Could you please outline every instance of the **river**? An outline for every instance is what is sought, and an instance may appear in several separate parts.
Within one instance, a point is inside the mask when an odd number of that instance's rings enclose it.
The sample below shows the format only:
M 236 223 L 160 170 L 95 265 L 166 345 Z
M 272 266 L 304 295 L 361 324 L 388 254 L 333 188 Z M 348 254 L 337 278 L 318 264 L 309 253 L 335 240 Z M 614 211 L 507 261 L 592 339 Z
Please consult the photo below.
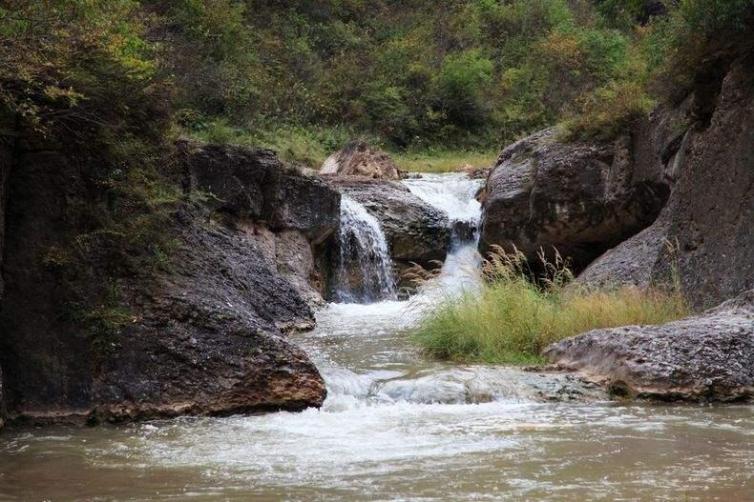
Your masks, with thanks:
M 754 406 L 659 405 L 611 402 L 596 388 L 564 375 L 550 375 L 504 367 L 450 364 L 427 360 L 409 341 L 405 332 L 425 311 L 444 299 L 479 287 L 478 258 L 474 241 L 455 245 L 439 277 L 408 301 L 384 300 L 367 304 L 334 303 L 319 311 L 317 329 L 293 337 L 311 356 L 327 381 L 328 397 L 322 409 L 220 418 L 188 418 L 97 428 L 55 427 L 7 430 L 0 438 L 0 500 L 145 500 L 577 500 L 754 500 Z M 474 182 L 459 175 L 433 176 L 405 182 L 414 193 L 457 219 L 478 219 Z M 378 289 L 391 291 L 378 281 Z

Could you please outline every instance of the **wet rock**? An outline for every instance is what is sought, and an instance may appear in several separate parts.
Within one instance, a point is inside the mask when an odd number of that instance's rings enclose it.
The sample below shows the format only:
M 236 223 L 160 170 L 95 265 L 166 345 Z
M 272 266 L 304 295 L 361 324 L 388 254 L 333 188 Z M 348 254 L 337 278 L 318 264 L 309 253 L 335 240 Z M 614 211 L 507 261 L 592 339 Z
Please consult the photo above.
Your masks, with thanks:
M 557 141 L 555 129 L 549 129 L 526 138 L 503 150 L 481 196 L 483 203 L 480 249 L 486 253 L 492 245 L 499 245 L 508 250 L 514 247 L 525 254 L 531 263 L 536 263 L 539 250 L 544 249 L 551 257 L 554 249 L 571 260 L 572 267 L 578 271 L 603 252 L 652 223 L 667 199 L 669 188 L 665 182 L 652 179 L 634 180 L 629 140 L 623 137 L 614 144 L 571 143 L 565 144 Z
M 473 222 L 462 220 L 457 220 L 452 222 L 451 228 L 452 242 L 468 242 L 474 240 L 475 235 L 478 230 L 477 225 Z
M 376 179 L 393 180 L 398 180 L 402 177 L 396 164 L 388 154 L 369 145 L 362 141 L 353 141 L 341 150 L 327 158 L 320 170 L 320 174 L 327 175 L 357 175 Z
M 550 346 L 544 353 L 550 360 L 566 369 L 578 372 L 590 380 L 599 383 L 617 396 L 671 400 L 708 401 L 736 401 L 754 397 L 754 291 L 750 291 L 703 314 L 660 326 L 634 326 L 592 331 Z
M 372 215 L 377 218 L 389 244 L 391 258 L 395 261 L 406 264 L 415 263 L 432 267 L 432 261 L 444 261 L 450 245 L 450 234 L 448 218 L 445 214 L 429 205 L 410 192 L 406 187 L 399 183 L 354 177 L 329 178 L 330 184 L 342 192 L 365 206 Z
M 426 404 L 442 403 L 451 404 L 475 404 L 507 399 L 520 399 L 542 401 L 590 401 L 607 399 L 607 394 L 599 386 L 573 375 L 548 372 L 523 372 L 515 369 L 498 366 L 469 366 L 444 369 L 435 368 L 418 372 L 403 378 L 393 378 L 378 385 L 378 395 L 384 399 Z
M 754 234 L 751 229 L 754 218 L 754 76 L 751 63 L 744 59 L 734 63 L 721 83 L 719 97 L 706 99 L 716 103 L 708 123 L 700 122 L 684 133 L 682 120 L 677 127 L 674 140 L 666 141 L 666 148 L 657 148 L 663 141 L 650 141 L 646 151 L 659 151 L 665 154 L 645 155 L 646 159 L 656 159 L 654 164 L 678 178 L 668 202 L 657 221 L 648 229 L 614 248 L 592 264 L 578 279 L 585 284 L 629 283 L 643 285 L 668 282 L 676 272 L 684 293 L 697 308 L 707 308 L 754 287 Z M 645 131 L 642 138 L 671 136 L 661 131 L 674 129 L 662 124 L 653 124 L 659 132 Z M 675 247 L 674 253 L 665 253 L 666 241 Z M 681 108 L 700 100 L 691 98 Z M 698 118 L 701 112 L 688 111 Z

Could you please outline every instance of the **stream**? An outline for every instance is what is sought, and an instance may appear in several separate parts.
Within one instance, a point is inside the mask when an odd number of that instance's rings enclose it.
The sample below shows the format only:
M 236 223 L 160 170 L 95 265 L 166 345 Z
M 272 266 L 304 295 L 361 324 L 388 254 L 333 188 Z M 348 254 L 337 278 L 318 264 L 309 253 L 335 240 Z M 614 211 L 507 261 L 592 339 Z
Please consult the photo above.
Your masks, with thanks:
M 291 337 L 311 355 L 326 381 L 329 395 L 322 409 L 220 418 L 185 418 L 113 427 L 81 428 L 63 426 L 6 430 L 0 438 L 0 500 L 144 500 L 459 500 L 754 500 L 754 407 L 629 404 L 610 402 L 600 390 L 568 375 L 554 375 L 486 365 L 464 365 L 429 361 L 414 347 L 405 332 L 428 310 L 446 299 L 465 293 L 472 294 L 479 286 L 479 258 L 474 240 L 455 242 L 440 274 L 408 301 L 396 301 L 392 287 L 379 275 L 368 303 L 332 303 L 318 313 L 316 330 Z M 404 182 L 415 195 L 449 214 L 452 221 L 479 222 L 479 204 L 473 199 L 480 183 L 459 174 L 429 176 Z M 362 228 L 381 250 L 385 245 L 358 207 L 350 207 L 354 228 Z M 384 269 L 384 256 L 367 261 Z M 338 297 L 345 302 L 353 297 L 346 292 Z

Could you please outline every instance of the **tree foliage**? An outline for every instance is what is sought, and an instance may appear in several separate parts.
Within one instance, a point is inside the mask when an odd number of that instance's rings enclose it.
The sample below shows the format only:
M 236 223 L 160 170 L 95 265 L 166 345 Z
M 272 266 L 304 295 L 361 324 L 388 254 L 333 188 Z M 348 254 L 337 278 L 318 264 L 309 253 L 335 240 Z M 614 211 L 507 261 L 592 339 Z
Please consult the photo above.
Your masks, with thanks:
M 754 0 L 684 0 L 664 2 L 668 15 L 651 19 L 645 0 L 454 0 L 441 3 L 419 0 L 308 0 L 300 2 L 261 0 L 45 0 L 36 2 L 5 0 L 0 6 L 0 103 L 39 126 L 52 121 L 76 131 L 81 123 L 120 135 L 136 131 L 134 126 L 163 130 L 158 103 L 168 103 L 177 123 L 189 134 L 206 135 L 220 126 L 229 131 L 274 131 L 284 128 L 333 128 L 376 136 L 397 147 L 497 146 L 533 130 L 579 114 L 587 126 L 592 113 L 613 120 L 598 107 L 610 105 L 612 96 L 633 113 L 648 108 L 650 82 L 665 79 L 668 87 L 687 89 L 694 71 L 708 55 L 728 44 L 747 45 Z

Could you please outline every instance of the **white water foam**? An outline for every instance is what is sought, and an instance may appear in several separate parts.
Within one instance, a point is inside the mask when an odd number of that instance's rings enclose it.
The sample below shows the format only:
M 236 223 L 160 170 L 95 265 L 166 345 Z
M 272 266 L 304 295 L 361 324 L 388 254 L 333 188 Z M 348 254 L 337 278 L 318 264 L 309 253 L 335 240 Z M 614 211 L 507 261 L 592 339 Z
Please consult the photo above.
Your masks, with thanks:
M 428 204 L 446 213 L 451 222 L 467 222 L 474 225 L 478 224 L 481 214 L 481 204 L 476 199 L 476 195 L 482 186 L 484 180 L 474 179 L 463 173 L 450 173 L 448 174 L 422 174 L 421 178 L 403 180 L 403 184 L 415 195 Z

